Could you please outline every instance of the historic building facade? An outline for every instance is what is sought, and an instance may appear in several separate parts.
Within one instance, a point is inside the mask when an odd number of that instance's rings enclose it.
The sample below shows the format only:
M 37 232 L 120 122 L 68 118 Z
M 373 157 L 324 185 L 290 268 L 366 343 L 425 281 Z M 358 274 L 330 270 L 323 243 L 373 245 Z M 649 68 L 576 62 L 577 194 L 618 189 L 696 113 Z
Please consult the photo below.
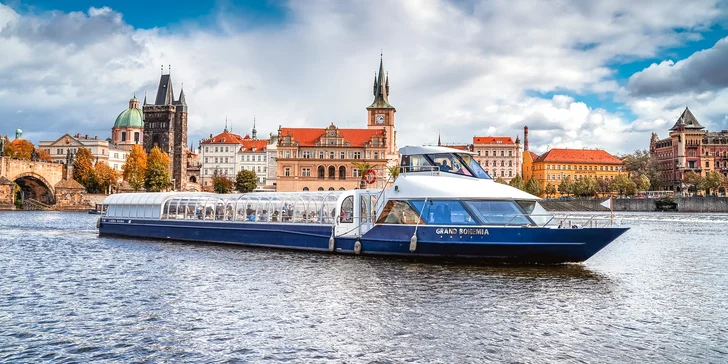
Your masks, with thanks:
M 144 118 L 143 112 L 140 108 L 139 100 L 135 96 L 129 100 L 129 107 L 118 115 L 112 128 L 111 142 L 120 148 L 130 151 L 135 144 L 142 144 L 143 140 Z
M 364 163 L 377 171 L 377 178 L 386 180 L 389 176 L 385 167 L 398 165 L 398 156 L 396 148 L 395 114 L 396 110 L 388 101 L 390 89 L 388 77 L 384 70 L 382 58 L 379 69 L 374 78 L 373 92 L 374 100 L 367 108 L 367 129 L 340 128 L 333 124 L 325 128 L 289 128 L 279 127 L 276 148 L 277 152 L 276 163 L 276 185 L 278 191 L 313 191 L 336 190 L 360 188 L 362 179 L 362 173 L 355 163 Z
M 614 156 L 603 150 L 593 149 L 559 149 L 555 148 L 550 150 L 536 158 L 532 163 L 532 169 L 530 175 L 538 180 L 543 189 L 549 184 L 553 185 L 557 187 L 560 183 L 568 178 L 573 181 L 588 177 L 590 178 L 612 180 L 618 175 L 624 173 L 623 170 L 622 160 Z
M 708 172 L 714 170 L 728 177 L 728 130 L 723 130 L 719 132 L 707 132 L 690 111 L 687 106 L 674 125 L 669 130 L 669 138 L 659 139 L 656 133 L 652 134 L 650 142 L 650 154 L 656 161 L 658 174 L 660 179 L 657 183 L 659 188 L 674 191 L 684 191 L 682 180 L 684 173 L 692 171 L 704 176 Z
M 143 147 L 148 154 L 156 146 L 169 155 L 170 159 L 170 171 L 173 182 L 173 189 L 183 189 L 187 178 L 186 170 L 187 128 L 187 106 L 184 93 L 182 89 L 178 100 L 174 99 L 173 86 L 170 73 L 162 74 L 154 103 L 148 104 L 145 96 L 143 108 L 144 119 Z
M 39 142 L 39 149 L 45 149 L 50 155 L 53 162 L 62 163 L 66 162 L 67 153 L 77 154 L 79 148 L 84 148 L 89 149 L 96 162 L 105 162 L 114 170 L 121 171 L 129 154 L 129 150 L 123 149 L 106 140 L 100 139 L 96 136 L 90 137 L 86 135 L 77 134 L 74 136 L 66 134 L 55 140 Z
M 489 173 L 492 178 L 502 178 L 508 182 L 517 175 L 521 173 L 521 149 L 519 136 L 517 136 L 515 142 L 511 137 L 475 136 L 473 138 L 472 151 L 476 154 L 475 158 L 482 167 Z

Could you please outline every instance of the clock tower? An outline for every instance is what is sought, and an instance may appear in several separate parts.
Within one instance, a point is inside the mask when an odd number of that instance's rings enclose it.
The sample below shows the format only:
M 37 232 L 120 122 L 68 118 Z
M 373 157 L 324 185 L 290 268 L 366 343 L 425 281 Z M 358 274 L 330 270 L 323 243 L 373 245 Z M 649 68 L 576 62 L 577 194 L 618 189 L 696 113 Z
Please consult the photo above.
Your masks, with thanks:
M 394 126 L 394 116 L 396 109 L 388 102 L 389 88 L 389 83 L 388 74 L 384 71 L 382 58 L 380 54 L 380 64 L 378 74 L 375 73 L 373 89 L 374 100 L 372 104 L 367 107 L 367 124 L 369 129 L 379 129 L 384 130 L 387 149 L 387 159 L 396 163 L 398 157 L 396 147 L 396 132 Z

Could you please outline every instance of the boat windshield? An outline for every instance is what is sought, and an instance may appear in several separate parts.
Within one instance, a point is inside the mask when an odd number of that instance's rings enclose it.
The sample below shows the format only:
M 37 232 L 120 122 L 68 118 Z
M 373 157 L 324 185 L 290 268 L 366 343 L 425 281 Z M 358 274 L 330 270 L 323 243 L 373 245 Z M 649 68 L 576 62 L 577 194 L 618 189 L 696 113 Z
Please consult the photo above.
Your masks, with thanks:
M 477 161 L 468 154 L 463 153 L 461 154 L 444 153 L 440 154 L 431 154 L 427 155 L 434 165 L 438 167 L 440 171 L 486 179 L 491 179 L 487 172 L 479 165 Z

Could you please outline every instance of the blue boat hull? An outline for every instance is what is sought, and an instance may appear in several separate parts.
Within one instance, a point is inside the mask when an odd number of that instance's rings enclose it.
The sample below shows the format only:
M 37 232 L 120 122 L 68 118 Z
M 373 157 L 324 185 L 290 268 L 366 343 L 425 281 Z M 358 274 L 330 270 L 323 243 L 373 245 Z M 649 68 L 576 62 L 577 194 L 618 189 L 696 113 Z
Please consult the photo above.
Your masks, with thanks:
M 355 254 L 355 244 L 358 239 L 361 245 L 360 254 L 375 255 L 432 258 L 444 260 L 470 260 L 487 262 L 536 263 L 551 263 L 582 262 L 596 253 L 626 231 L 626 228 L 561 229 L 510 227 L 484 227 L 476 228 L 425 226 L 417 227 L 417 244 L 414 252 L 410 252 L 410 243 L 416 227 L 409 225 L 377 225 L 360 238 L 346 237 L 335 237 L 334 253 Z M 214 221 L 179 220 L 145 220 L 102 218 L 99 224 L 99 234 L 144 238 L 217 243 L 317 251 L 329 251 L 329 240 L 332 235 L 332 226 L 307 224 L 268 224 Z

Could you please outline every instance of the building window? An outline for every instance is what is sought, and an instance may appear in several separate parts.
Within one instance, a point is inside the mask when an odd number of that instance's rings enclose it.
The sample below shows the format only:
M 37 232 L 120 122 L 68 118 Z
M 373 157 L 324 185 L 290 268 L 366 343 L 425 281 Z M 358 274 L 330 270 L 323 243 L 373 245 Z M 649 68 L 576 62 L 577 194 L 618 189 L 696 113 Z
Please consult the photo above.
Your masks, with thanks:
M 285 158 L 290 158 L 290 151 L 285 151 Z
M 487 156 L 485 157 L 489 156 L 489 152 L 488 151 L 484 151 L 484 156 Z
M 206 162 L 204 163 L 209 163 L 208 158 L 209 157 L 205 157 L 204 161 Z
M 126 141 L 126 132 L 122 132 L 121 135 L 121 141 L 124 142 Z
M 215 148 L 215 152 L 218 152 L 220 150 L 217 148 L 220 148 L 216 146 Z
M 707 160 L 705 163 L 705 167 L 708 168 L 709 168 L 709 163 Z
M 509 151 L 508 154 L 509 157 L 512 157 L 512 151 Z
M 318 166 L 317 171 L 318 180 L 319 179 L 324 179 L 325 177 L 325 170 L 324 166 Z
M 500 151 L 502 152 L 500 153 L 502 157 L 505 156 L 504 151 Z
M 343 179 L 342 180 L 346 179 L 346 167 L 342 166 L 340 167 L 339 168 L 339 179 Z
M 513 166 L 513 162 L 511 161 L 509 161 L 509 167 L 512 167 Z
M 359 170 L 358 168 L 354 168 L 352 172 L 352 176 L 355 177 L 359 177 Z
M 207 153 L 208 151 L 208 147 L 205 147 L 204 151 Z
M 346 152 L 342 151 L 340 153 L 340 159 L 345 159 L 345 153 Z
M 311 173 L 311 172 L 310 168 L 302 168 L 301 176 L 302 175 L 304 177 L 310 177 Z
M 329 151 L 329 158 L 331 159 L 335 159 L 335 152 L 331 151 L 330 153 Z
M 328 178 L 333 180 L 334 178 L 335 180 L 336 168 L 333 166 L 329 166 L 328 171 Z
M 361 152 L 354 152 L 354 159 L 361 159 L 362 157 L 362 156 Z
M 509 170 L 508 172 L 508 176 L 511 177 L 512 177 L 512 170 Z
M 319 159 L 324 159 L 324 151 L 319 151 Z
M 379 159 L 379 154 L 378 152 L 374 152 L 374 159 Z
M 290 177 L 290 169 L 291 168 L 288 167 L 284 168 L 284 176 L 288 177 L 289 175 Z
M 304 187 L 303 190 L 304 191 L 309 191 L 309 188 L 308 187 Z

